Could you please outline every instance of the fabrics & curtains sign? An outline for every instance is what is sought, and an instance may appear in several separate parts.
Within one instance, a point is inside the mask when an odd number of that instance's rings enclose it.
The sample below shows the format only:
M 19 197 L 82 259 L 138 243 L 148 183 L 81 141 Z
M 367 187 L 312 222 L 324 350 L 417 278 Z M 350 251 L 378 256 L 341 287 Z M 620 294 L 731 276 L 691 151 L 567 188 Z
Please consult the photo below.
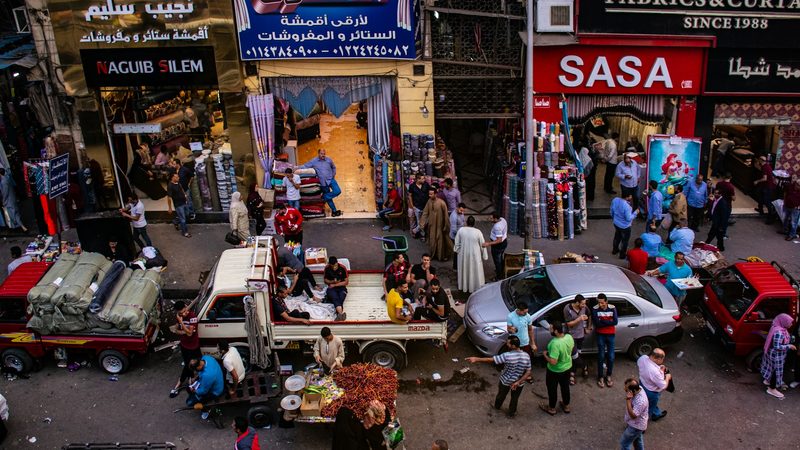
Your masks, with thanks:
M 234 0 L 234 6 L 242 60 L 299 59 L 328 58 L 343 59 L 415 59 L 414 0 Z

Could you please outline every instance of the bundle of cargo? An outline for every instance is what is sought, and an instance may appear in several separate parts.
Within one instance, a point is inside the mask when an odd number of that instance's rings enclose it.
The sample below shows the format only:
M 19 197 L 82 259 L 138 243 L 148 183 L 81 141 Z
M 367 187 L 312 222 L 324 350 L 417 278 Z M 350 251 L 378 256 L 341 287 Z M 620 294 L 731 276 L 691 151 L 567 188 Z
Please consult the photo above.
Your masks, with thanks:
M 41 334 L 72 333 L 86 330 L 102 332 L 121 332 L 143 334 L 148 322 L 156 310 L 155 306 L 160 296 L 160 272 L 152 270 L 138 270 L 134 272 L 119 261 L 112 263 L 101 254 L 86 252 L 77 255 L 63 254 L 36 286 L 29 291 L 29 299 L 32 316 L 27 326 Z

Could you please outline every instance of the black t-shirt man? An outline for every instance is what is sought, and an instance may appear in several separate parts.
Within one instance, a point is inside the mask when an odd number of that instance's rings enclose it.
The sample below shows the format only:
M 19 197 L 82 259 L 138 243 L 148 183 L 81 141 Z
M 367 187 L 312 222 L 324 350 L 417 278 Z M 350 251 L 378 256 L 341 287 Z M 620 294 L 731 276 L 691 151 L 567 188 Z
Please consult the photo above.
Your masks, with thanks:
M 428 198 L 428 192 L 431 186 L 425 181 L 420 188 L 416 183 L 413 183 L 409 186 L 408 191 L 411 197 L 413 206 L 419 210 L 423 210 L 427 204 Z
M 329 265 L 325 268 L 324 275 L 325 280 L 332 280 L 335 282 L 341 282 L 347 279 L 347 271 L 343 265 L 339 264 L 337 269 L 335 269 Z M 346 292 L 347 291 L 346 287 L 339 287 L 333 289 L 342 289 Z
M 413 281 L 421 280 L 425 280 L 427 283 L 427 274 L 426 270 L 422 266 L 422 264 L 416 264 L 412 266 L 411 271 Z
M 187 201 L 186 194 L 184 190 L 179 183 L 174 183 L 170 182 L 167 189 L 167 192 L 172 201 L 175 208 L 185 205 Z

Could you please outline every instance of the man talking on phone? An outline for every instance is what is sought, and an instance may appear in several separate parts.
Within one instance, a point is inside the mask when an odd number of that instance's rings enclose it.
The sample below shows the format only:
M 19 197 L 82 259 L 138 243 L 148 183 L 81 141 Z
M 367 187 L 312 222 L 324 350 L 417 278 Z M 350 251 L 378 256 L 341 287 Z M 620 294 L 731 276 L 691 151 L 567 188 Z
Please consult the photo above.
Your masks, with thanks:
M 637 450 L 644 449 L 643 434 L 647 427 L 648 419 L 648 400 L 646 395 L 639 385 L 638 381 L 632 378 L 628 378 L 625 382 L 626 410 L 624 418 L 626 424 L 626 428 L 620 440 L 620 449 L 627 450 L 632 446 Z

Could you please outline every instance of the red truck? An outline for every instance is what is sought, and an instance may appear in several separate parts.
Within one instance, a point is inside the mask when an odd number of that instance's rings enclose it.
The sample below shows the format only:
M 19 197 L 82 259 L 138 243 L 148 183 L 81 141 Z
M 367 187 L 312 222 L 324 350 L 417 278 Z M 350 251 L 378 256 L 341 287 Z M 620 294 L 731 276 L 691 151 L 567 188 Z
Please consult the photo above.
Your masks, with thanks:
M 112 374 L 123 373 L 129 366 L 131 357 L 146 353 L 158 334 L 158 323 L 149 323 L 144 334 L 118 333 L 94 333 L 43 335 L 28 329 L 26 325 L 29 319 L 27 295 L 29 290 L 36 285 L 52 264 L 41 262 L 33 262 L 20 265 L 0 286 L 0 353 L 3 365 L 24 373 L 33 370 L 37 365 L 38 360 L 58 348 L 64 348 L 68 351 L 86 353 L 97 357 L 98 362 L 105 371 Z
M 759 370 L 765 338 L 773 320 L 780 313 L 790 314 L 796 322 L 798 315 L 798 283 L 783 267 L 773 261 L 772 263 L 760 262 L 747 262 L 737 263 L 719 270 L 715 273 L 711 282 L 706 285 L 704 298 L 701 307 L 707 329 L 721 341 L 726 348 L 738 356 L 745 356 L 749 370 Z

